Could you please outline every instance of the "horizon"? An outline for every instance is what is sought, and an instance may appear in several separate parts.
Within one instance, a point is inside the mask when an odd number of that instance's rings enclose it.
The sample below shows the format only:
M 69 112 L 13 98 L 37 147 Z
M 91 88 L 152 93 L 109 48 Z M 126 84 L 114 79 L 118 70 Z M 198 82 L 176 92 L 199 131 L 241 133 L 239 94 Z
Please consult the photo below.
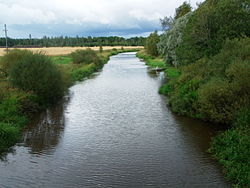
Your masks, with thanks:
M 0 19 L 1 31 L 5 23 L 7 25 L 8 33 L 8 37 L 20 39 L 25 38 L 29 38 L 29 34 L 31 34 L 32 38 L 55 37 L 77 37 L 109 37 L 114 36 L 126 38 L 139 37 L 146 37 L 154 31 L 161 31 L 159 19 L 168 16 L 174 16 L 175 8 L 181 5 L 185 1 L 181 0 L 172 0 L 168 1 L 160 0 L 150 0 L 146 1 L 138 0 L 129 0 L 125 2 L 117 0 L 93 0 L 90 2 L 85 2 L 78 0 L 65 1 L 53 0 L 39 0 L 35 2 L 29 0 L 19 1 L 17 0 L 5 1 L 0 0 Z M 204 0 L 190 0 L 190 3 L 193 8 L 196 8 L 196 4 L 201 2 Z M 5 37 L 2 30 L 0 37 L 1 38 Z

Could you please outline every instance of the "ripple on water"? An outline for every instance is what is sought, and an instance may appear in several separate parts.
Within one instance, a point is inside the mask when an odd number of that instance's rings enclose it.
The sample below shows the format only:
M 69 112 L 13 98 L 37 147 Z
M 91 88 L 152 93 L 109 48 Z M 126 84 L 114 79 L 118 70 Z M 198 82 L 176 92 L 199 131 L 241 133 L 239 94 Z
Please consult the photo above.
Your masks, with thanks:
M 230 187 L 224 179 L 219 168 L 206 152 L 210 139 L 216 132 L 211 125 L 181 117 L 173 115 L 166 106 L 164 98 L 158 94 L 158 89 L 162 82 L 162 77 L 149 72 L 147 67 L 135 57 L 135 53 L 125 53 L 112 57 L 101 73 L 90 79 L 73 86 L 70 90 L 70 99 L 67 103 L 62 104 L 39 115 L 28 128 L 24 131 L 23 142 L 15 146 L 12 152 L 5 155 L 0 163 L 0 187 L 127 187 Z

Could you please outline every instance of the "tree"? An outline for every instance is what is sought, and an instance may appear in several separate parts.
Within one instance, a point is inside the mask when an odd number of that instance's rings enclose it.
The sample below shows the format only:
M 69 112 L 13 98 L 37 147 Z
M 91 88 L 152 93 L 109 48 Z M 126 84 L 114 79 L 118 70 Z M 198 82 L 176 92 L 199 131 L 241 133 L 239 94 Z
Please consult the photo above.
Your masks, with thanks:
M 176 20 L 177 19 L 192 11 L 192 8 L 190 4 L 186 2 L 184 2 L 180 7 L 176 8 L 175 13 L 176 11 L 174 19 Z
M 157 43 L 158 43 L 160 39 L 159 38 L 159 34 L 158 36 L 157 31 L 156 31 L 152 33 L 151 33 L 149 37 L 147 38 L 145 48 L 148 54 L 152 55 L 153 56 L 157 56 L 159 55 L 157 47 Z
M 167 17 L 165 17 L 162 19 L 160 19 L 161 26 L 163 31 L 171 29 L 174 23 L 174 19 L 170 16 L 170 17 L 165 16 Z
M 220 50 L 224 43 L 227 38 L 231 39 L 236 38 L 240 38 L 243 36 L 250 36 L 250 13 L 249 9 L 250 5 L 249 0 L 207 0 L 199 6 L 199 7 L 190 18 L 188 22 L 186 27 L 183 32 L 183 41 L 179 46 L 177 50 L 177 57 L 179 61 L 183 64 L 193 63 L 197 60 L 204 56 L 211 56 L 217 54 Z
M 178 64 L 176 53 L 176 49 L 180 44 L 182 41 L 182 34 L 185 27 L 192 13 L 187 13 L 187 14 L 181 17 L 174 21 L 172 28 L 166 31 L 160 37 L 160 41 L 157 45 L 159 53 L 165 56 L 166 59 L 165 59 L 167 63 L 169 63 L 175 66 L 175 67 L 179 65 Z

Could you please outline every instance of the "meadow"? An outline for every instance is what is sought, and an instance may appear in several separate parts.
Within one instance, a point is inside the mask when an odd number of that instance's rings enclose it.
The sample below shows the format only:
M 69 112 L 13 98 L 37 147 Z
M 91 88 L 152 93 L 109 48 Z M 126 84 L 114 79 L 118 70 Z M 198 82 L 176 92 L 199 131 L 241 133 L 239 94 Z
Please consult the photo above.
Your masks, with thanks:
M 71 53 L 77 50 L 83 50 L 89 48 L 93 50 L 98 51 L 100 47 L 98 46 L 94 47 L 55 47 L 31 48 L 17 48 L 20 49 L 25 49 L 29 50 L 33 52 L 42 52 L 49 56 L 66 55 Z M 144 48 L 141 46 L 103 46 L 103 50 L 121 49 L 133 49 Z M 5 48 L 0 48 L 0 56 L 2 56 L 5 54 L 6 54 Z M 9 48 L 9 50 L 15 49 L 13 48 Z

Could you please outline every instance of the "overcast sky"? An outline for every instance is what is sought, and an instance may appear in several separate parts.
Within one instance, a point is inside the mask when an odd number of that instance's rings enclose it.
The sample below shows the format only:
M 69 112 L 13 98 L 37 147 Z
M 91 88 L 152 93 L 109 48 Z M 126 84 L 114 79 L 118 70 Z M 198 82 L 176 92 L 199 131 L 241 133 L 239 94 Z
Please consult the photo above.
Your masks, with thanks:
M 1 32 L 0 37 L 4 37 L 3 24 L 7 24 L 9 37 L 15 38 L 13 37 L 24 38 L 22 37 L 28 38 L 30 33 L 32 37 L 55 36 L 121 36 L 126 37 L 139 36 L 143 36 L 155 30 L 160 30 L 159 18 L 166 16 L 173 16 L 176 8 L 182 4 L 184 0 L 0 0 L 0 20 Z M 194 8 L 197 2 L 201 2 L 203 0 L 189 0 Z

